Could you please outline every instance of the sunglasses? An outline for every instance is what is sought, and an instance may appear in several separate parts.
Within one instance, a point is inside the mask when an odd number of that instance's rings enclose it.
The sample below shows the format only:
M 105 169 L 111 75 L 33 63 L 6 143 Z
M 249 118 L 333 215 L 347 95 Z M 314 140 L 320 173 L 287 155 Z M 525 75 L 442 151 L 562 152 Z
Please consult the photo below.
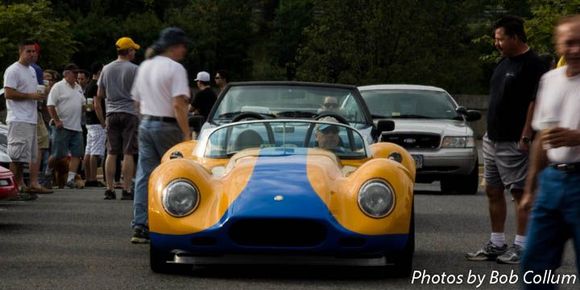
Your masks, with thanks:
M 326 103 L 322 105 L 326 108 L 338 108 L 339 105 L 336 103 Z
M 221 79 L 221 77 L 217 76 L 215 77 L 213 78 L 215 79 Z

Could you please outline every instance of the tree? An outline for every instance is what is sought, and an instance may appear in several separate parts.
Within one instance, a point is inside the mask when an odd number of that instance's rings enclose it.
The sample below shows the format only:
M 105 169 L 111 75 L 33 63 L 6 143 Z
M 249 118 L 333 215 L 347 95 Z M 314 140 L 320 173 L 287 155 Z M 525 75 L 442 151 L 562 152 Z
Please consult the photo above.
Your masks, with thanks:
M 302 80 L 349 83 L 361 85 L 375 83 L 414 83 L 441 86 L 455 92 L 474 90 L 481 76 L 476 53 L 470 50 L 470 38 L 465 32 L 465 28 L 474 10 L 468 1 L 436 1 L 404 0 L 382 1 L 360 0 L 356 1 L 338 0 L 316 1 L 313 24 L 305 29 L 306 40 L 298 55 L 298 78 Z
M 0 34 L 0 51 L 1 67 L 5 68 L 18 59 L 18 42 L 27 38 L 33 39 L 38 41 L 42 49 L 39 63 L 45 68 L 59 68 L 69 62 L 71 55 L 75 52 L 77 43 L 74 40 L 67 21 L 59 19 L 55 16 L 52 8 L 50 2 L 44 0 L 40 0 L 27 4 L 13 4 L 0 6 L 0 27 L 2 27 Z

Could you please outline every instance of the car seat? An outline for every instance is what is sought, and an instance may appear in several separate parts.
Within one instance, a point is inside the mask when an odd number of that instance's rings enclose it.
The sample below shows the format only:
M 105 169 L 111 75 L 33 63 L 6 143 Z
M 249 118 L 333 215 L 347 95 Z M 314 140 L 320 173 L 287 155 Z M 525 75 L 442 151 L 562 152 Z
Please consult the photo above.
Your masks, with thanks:
M 258 134 L 255 130 L 249 129 L 242 132 L 238 135 L 236 141 L 235 139 L 234 147 L 236 151 L 240 151 L 244 149 L 251 148 L 258 148 L 263 144 L 263 140 L 259 133 Z

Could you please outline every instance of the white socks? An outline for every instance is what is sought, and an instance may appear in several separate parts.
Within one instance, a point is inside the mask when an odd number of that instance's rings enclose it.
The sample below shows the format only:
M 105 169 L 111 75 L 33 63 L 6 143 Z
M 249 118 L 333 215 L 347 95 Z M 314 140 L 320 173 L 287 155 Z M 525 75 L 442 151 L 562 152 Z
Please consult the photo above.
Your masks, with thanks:
M 492 232 L 491 235 L 490 241 L 496 246 L 498 247 L 502 247 L 506 244 L 505 241 L 505 233 L 496 233 Z
M 514 244 L 519 246 L 523 248 L 527 247 L 526 246 L 526 236 L 516 235 L 515 239 Z
M 490 241 L 496 246 L 501 247 L 505 245 L 506 244 L 505 233 L 496 233 L 492 232 L 491 235 Z M 514 244 L 519 246 L 523 248 L 525 248 L 526 244 L 526 236 L 518 235 L 516 235 L 515 238 Z
M 70 172 L 69 170 L 68 175 L 67 182 L 75 181 L 74 180 L 74 178 L 76 174 L 75 172 Z

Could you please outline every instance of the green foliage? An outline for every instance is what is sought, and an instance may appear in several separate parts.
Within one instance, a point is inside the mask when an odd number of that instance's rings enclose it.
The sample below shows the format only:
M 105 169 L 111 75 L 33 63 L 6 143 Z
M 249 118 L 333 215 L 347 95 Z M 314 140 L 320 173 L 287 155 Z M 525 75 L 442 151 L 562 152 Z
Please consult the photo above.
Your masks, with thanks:
M 49 1 L 40 0 L 29 4 L 22 4 L 0 5 L 0 27 L 2 27 L 0 34 L 0 67 L 4 69 L 18 59 L 18 44 L 21 40 L 30 38 L 39 41 L 42 49 L 39 63 L 44 67 L 54 67 L 59 68 L 70 60 L 71 55 L 76 49 L 76 43 L 73 39 L 73 34 L 69 26 L 69 22 L 56 18 Z
M 462 5 L 462 1 L 426 1 L 414 0 L 372 1 L 368 0 L 350 1 L 344 0 L 336 1 L 316 1 L 314 23 L 305 30 L 307 40 L 299 54 L 298 77 L 302 80 L 359 84 L 384 83 L 412 83 L 442 86 L 455 91 L 465 91 L 477 83 L 480 75 L 476 54 L 469 47 L 469 37 L 465 35 L 465 27 L 470 7 Z
M 0 59 L 4 68 L 17 59 L 17 42 L 25 37 L 38 39 L 43 49 L 40 64 L 45 68 L 60 68 L 66 63 L 72 61 L 85 68 L 95 61 L 107 63 L 116 58 L 114 44 L 119 37 L 129 36 L 142 46 L 137 56 L 136 63 L 142 61 L 144 50 L 157 39 L 160 30 L 169 26 L 177 26 L 184 29 L 192 41 L 189 54 L 184 63 L 191 77 L 201 70 L 206 70 L 213 74 L 217 69 L 228 69 L 236 80 L 297 80 L 347 83 L 361 85 L 375 83 L 412 83 L 441 86 L 454 93 L 486 93 L 490 74 L 499 56 L 493 46 L 491 28 L 497 17 L 506 14 L 518 15 L 527 19 L 527 28 L 530 44 L 538 52 L 553 53 L 552 36 L 553 24 L 560 16 L 579 12 L 580 0 L 395 0 L 383 1 L 361 0 L 255 0 L 246 1 L 228 0 L 38 0 L 33 1 L 6 1 L 0 8 Z

